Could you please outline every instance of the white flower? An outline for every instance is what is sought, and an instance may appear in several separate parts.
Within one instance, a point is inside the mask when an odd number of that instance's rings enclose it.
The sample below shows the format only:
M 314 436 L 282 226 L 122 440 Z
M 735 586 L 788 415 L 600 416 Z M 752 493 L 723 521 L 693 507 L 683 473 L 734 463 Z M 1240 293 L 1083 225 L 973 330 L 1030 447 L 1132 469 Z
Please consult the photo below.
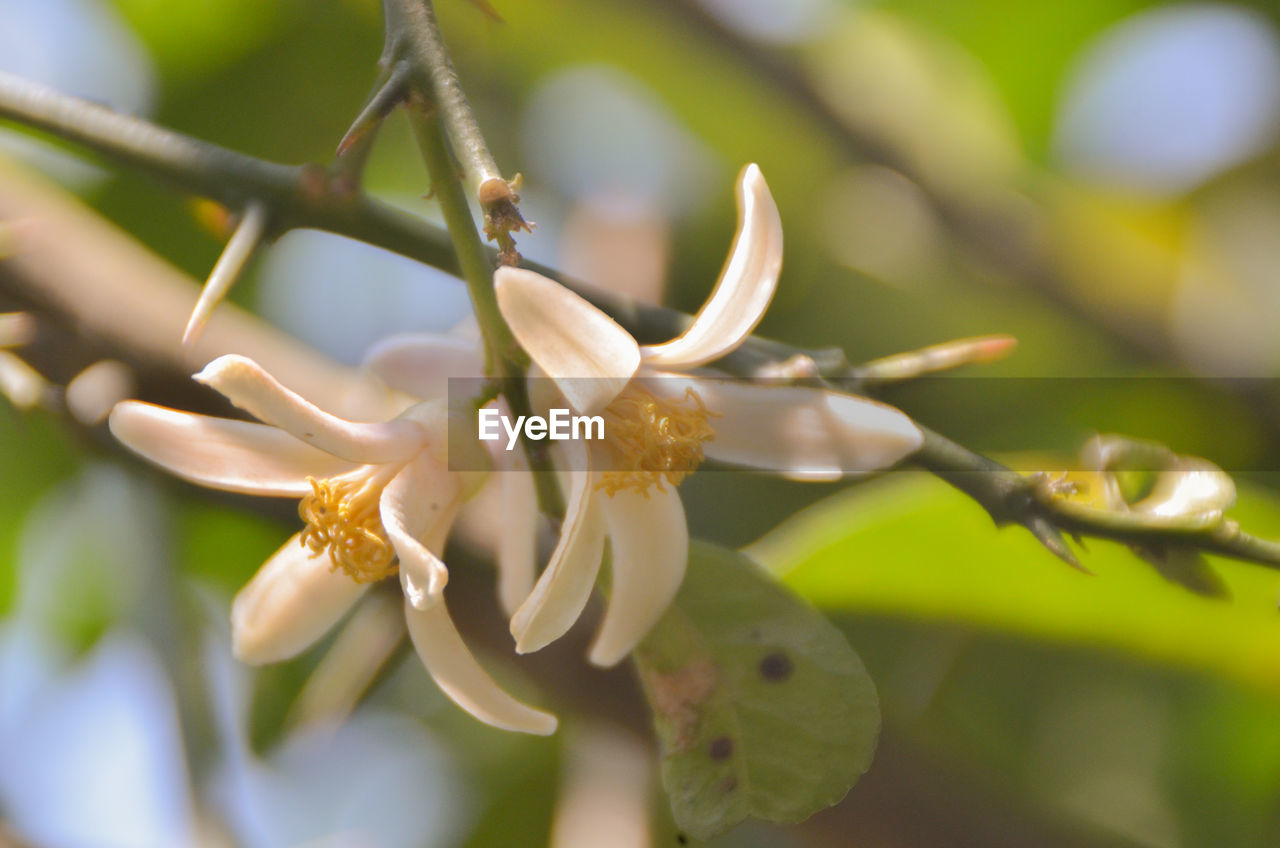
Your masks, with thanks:
M 498 574 L 498 601 L 509 617 L 532 591 L 537 574 L 535 556 L 537 528 L 536 491 L 521 451 L 507 451 L 490 441 L 493 470 L 478 493 L 461 506 L 455 531 L 469 544 L 492 555 Z M 475 324 L 466 320 L 447 333 L 415 333 L 392 336 L 375 345 L 366 356 L 364 366 L 393 390 L 415 399 L 448 401 L 449 378 L 461 378 L 463 387 L 478 389 L 483 381 L 484 354 Z M 500 398 L 490 405 L 504 408 Z
M 133 401 L 117 404 L 110 418 L 111 431 L 124 445 L 178 476 L 200 485 L 254 495 L 301 498 L 299 512 L 308 525 L 273 555 L 238 594 L 232 608 L 233 645 L 237 657 L 254 664 L 285 660 L 310 646 L 350 609 L 372 582 L 398 572 L 405 596 L 405 616 L 413 643 L 429 672 L 447 695 L 478 719 L 498 727 L 540 734 L 552 733 L 556 720 L 513 699 L 488 676 L 463 643 L 442 600 L 448 570 L 438 556 L 465 493 L 461 476 L 448 470 L 445 454 L 446 407 L 439 401 L 416 404 L 391 421 L 358 424 L 328 414 L 284 387 L 252 361 L 239 356 L 222 356 L 195 376 L 265 424 L 202 416 Z
M 502 268 L 495 273 L 496 294 L 503 315 L 520 344 L 578 414 L 604 414 L 607 448 L 587 450 L 580 441 L 559 443 L 580 455 L 567 457 L 566 467 L 574 469 L 560 541 L 531 595 L 511 619 L 518 652 L 535 651 L 562 635 L 581 614 L 601 565 L 605 539 L 609 538 L 613 576 L 611 597 L 589 658 L 598 665 L 612 665 L 627 655 L 667 608 L 682 581 L 687 559 L 688 535 L 684 510 L 674 486 L 706 456 L 732 464 L 771 470 L 801 479 L 827 479 L 889 466 L 919 448 L 922 434 L 902 412 L 872 401 L 810 387 L 763 385 L 687 374 L 737 348 L 759 323 L 773 295 L 781 265 L 782 231 L 778 212 L 759 168 L 752 164 L 743 170 L 738 187 L 739 227 L 726 265 L 709 299 L 682 335 L 661 345 L 642 346 L 607 315 L 556 282 L 526 269 Z

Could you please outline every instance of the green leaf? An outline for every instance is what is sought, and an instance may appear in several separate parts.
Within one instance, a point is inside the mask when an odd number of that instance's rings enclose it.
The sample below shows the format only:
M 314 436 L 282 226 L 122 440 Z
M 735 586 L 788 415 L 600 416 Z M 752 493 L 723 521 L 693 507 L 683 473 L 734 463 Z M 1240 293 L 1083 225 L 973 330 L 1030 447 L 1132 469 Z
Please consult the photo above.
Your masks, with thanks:
M 1095 575 L 1084 575 L 1060 563 L 1020 527 L 996 529 L 979 505 L 929 474 L 900 472 L 841 493 L 799 513 L 747 549 L 748 553 L 826 613 L 871 614 L 964 625 L 1034 640 L 1099 649 L 1154 664 L 1191 669 L 1233 679 L 1274 694 L 1280 690 L 1280 616 L 1276 609 L 1280 578 L 1276 570 L 1214 556 L 1204 557 L 1225 588 L 1228 599 L 1203 597 L 1173 583 L 1123 545 L 1089 539 L 1079 558 Z M 1272 492 L 1240 483 L 1238 504 L 1229 513 L 1247 531 L 1266 537 L 1280 535 L 1280 504 Z
M 258 47 L 270 34 L 277 21 L 285 17 L 283 4 L 256 0 L 187 0 L 181 3 L 169 3 L 158 0 L 117 0 L 117 7 L 146 45 L 150 53 L 167 75 L 180 77 L 209 72 L 229 64 Z
M 711 839 L 749 816 L 780 823 L 797 822 L 840 801 L 869 765 L 879 730 L 879 706 L 873 682 L 841 633 L 809 605 L 792 595 L 748 558 L 731 550 L 696 542 L 691 546 L 688 572 L 674 604 L 634 654 L 653 714 L 662 750 L 662 777 L 678 827 L 698 839 Z

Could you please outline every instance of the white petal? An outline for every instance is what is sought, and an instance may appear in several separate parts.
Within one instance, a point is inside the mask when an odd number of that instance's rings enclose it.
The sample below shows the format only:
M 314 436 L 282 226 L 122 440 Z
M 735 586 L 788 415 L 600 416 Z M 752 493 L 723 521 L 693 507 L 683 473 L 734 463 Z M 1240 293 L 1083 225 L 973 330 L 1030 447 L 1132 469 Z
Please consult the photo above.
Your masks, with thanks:
M 721 416 L 710 420 L 716 437 L 703 448 L 708 457 L 719 461 L 778 473 L 801 480 L 831 480 L 847 474 L 863 473 L 891 466 L 920 447 L 923 435 L 903 412 L 871 400 L 810 387 L 761 385 L 740 381 L 668 376 L 646 380 L 645 387 L 657 393 L 682 397 L 687 387 L 693 387 L 709 410 Z
M 295 533 L 260 569 L 236 596 L 231 611 L 233 650 L 237 658 L 246 663 L 261 664 L 288 659 L 310 646 L 335 624 L 361 596 L 369 584 L 357 583 L 341 570 L 334 570 L 327 551 L 314 556 L 299 540 L 299 535 Z
M 281 430 L 265 425 L 193 414 L 135 401 L 125 401 L 116 405 L 110 415 L 109 426 L 116 438 L 128 448 L 179 477 L 198 484 L 229 491 L 258 495 L 299 497 L 312 491 L 305 477 L 327 478 L 352 470 L 355 466 L 303 443 Z
M 406 598 L 413 607 L 422 608 L 439 603 L 448 578 L 447 568 L 435 551 L 440 551 L 456 514 L 461 486 L 459 478 L 427 451 L 423 451 L 383 489 L 380 500 L 380 514 L 383 525 L 399 557 L 399 575 Z
M 467 648 L 456 629 L 443 602 L 419 610 L 406 600 L 405 609 L 406 620 L 413 644 L 428 671 L 445 694 L 461 707 L 481 721 L 496 727 L 539 735 L 550 735 L 558 724 L 554 716 L 527 706 L 514 699 L 497 685 L 478 663 Z
M 666 343 L 642 348 L 643 362 L 653 367 L 686 370 L 716 359 L 738 347 L 760 322 L 774 294 L 782 263 L 783 237 L 779 212 L 758 166 L 751 164 L 743 170 L 737 188 L 739 219 L 738 228 L 729 256 L 711 295 L 688 328 L 677 338 Z
M 512 618 L 510 627 L 519 654 L 538 650 L 566 633 L 580 615 L 589 598 L 602 561 L 604 541 L 604 524 L 599 505 L 602 496 L 595 489 L 596 476 L 585 470 L 570 471 L 570 493 L 560 537 L 548 564 L 530 595 Z M 574 468 L 585 469 L 585 457 L 580 457 Z M 564 447 L 574 446 L 581 451 L 582 443 L 564 442 Z
M 504 267 L 495 272 L 495 289 L 500 309 L 517 340 L 535 362 L 554 380 L 569 403 L 578 413 L 589 414 L 599 411 L 617 396 L 639 367 L 641 354 L 634 338 L 608 316 L 581 297 L 553 280 L 526 269 Z
M 496 559 L 498 575 L 498 595 L 500 604 L 506 615 L 512 616 L 532 591 L 537 574 L 536 567 L 538 510 L 537 497 L 532 475 L 522 463 L 513 463 L 516 467 L 504 468 L 493 477 L 500 489 L 500 502 L 503 525 L 498 533 Z
M 405 460 L 420 451 L 425 439 L 422 429 L 412 422 L 400 419 L 374 424 L 348 422 L 322 410 L 283 386 L 252 360 L 238 355 L 225 355 L 212 361 L 193 378 L 219 391 L 234 404 L 264 422 L 280 428 L 297 438 L 331 454 L 356 463 L 378 464 Z
M 483 378 L 483 353 L 476 340 L 453 335 L 424 333 L 397 335 L 384 340 L 371 349 L 365 360 L 365 365 L 391 388 L 421 399 L 447 398 L 449 378 Z
M 688 534 L 684 509 L 675 488 L 668 487 L 661 491 L 650 489 L 648 497 L 629 490 L 598 498 L 602 504 L 611 546 L 612 585 L 606 612 L 589 656 L 592 663 L 606 667 L 618 663 L 639 643 L 668 608 L 681 584 L 687 564 Z
M 1135 511 L 1158 516 L 1179 517 L 1220 513 L 1234 504 L 1236 499 L 1236 490 L 1231 477 L 1209 461 L 1193 457 L 1180 457 L 1175 469 L 1160 472 L 1149 495 L 1133 506 Z

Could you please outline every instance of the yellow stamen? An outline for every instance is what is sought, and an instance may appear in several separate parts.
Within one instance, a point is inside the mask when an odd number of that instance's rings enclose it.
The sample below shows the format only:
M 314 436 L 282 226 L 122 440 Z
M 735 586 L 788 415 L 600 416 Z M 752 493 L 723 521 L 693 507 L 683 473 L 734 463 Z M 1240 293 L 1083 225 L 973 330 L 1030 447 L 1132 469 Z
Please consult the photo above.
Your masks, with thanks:
M 396 573 L 395 552 L 380 521 L 379 496 L 386 481 L 366 474 L 361 476 L 317 480 L 312 477 L 306 478 L 313 491 L 302 499 L 299 505 L 299 515 L 307 525 L 300 535 L 300 542 L 316 554 L 328 549 L 333 569 L 341 568 L 357 582 L 375 582 Z
M 647 497 L 650 488 L 656 486 L 659 491 L 664 491 L 664 482 L 676 486 L 704 460 L 703 445 L 715 437 L 707 419 L 719 416 L 706 408 L 698 394 L 690 386 L 681 400 L 669 400 L 658 398 L 633 382 L 627 386 L 604 411 L 606 439 L 615 459 L 614 470 L 606 471 L 597 487 L 611 496 L 624 489 L 632 489 Z

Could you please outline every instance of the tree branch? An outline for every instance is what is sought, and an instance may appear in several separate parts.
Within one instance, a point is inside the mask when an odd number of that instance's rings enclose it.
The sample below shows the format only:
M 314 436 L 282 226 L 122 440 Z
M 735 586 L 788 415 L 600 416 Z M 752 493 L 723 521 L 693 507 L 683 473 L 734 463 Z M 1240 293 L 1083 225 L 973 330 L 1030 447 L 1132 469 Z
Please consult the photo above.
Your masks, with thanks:
M 446 232 L 356 191 L 336 189 L 319 166 L 288 166 L 261 160 L 197 140 L 0 73 L 0 115 L 85 146 L 121 164 L 166 181 L 180 188 L 238 206 L 257 199 L 271 209 L 273 225 L 280 231 L 300 227 L 322 229 L 365 241 L 461 276 L 461 267 Z M 1019 523 L 1059 556 L 1074 561 L 1061 532 L 1116 540 L 1134 545 L 1160 543 L 1188 547 L 1272 566 L 1280 566 L 1280 545 L 1247 535 L 1230 522 L 1204 530 L 1172 530 L 1164 526 L 1116 526 L 1099 517 L 1077 514 L 1064 500 L 1039 497 L 1035 479 L 1023 476 L 924 427 L 925 443 L 912 460 L 967 494 L 984 507 L 998 524 Z M 838 390 L 857 392 L 861 389 L 860 372 L 849 365 L 839 350 L 806 350 L 753 336 L 739 349 L 716 364 L 728 373 L 754 379 L 776 364 L 799 360 Z M 674 310 L 635 303 L 621 296 L 591 288 L 532 262 L 529 267 L 565 282 L 642 340 L 662 340 L 679 334 L 692 318 Z M 492 264 L 497 252 L 482 247 Z
M 466 98 L 442 37 L 431 0 L 384 0 L 386 39 L 383 63 L 402 63 L 408 70 L 409 83 L 423 98 L 432 102 L 444 125 L 454 153 L 462 163 L 468 188 L 484 211 L 486 236 L 498 244 L 500 260 L 506 264 L 518 264 L 520 260 L 512 233 L 520 230 L 529 231 L 530 227 L 517 208 L 519 198 L 511 183 L 503 178 Z

